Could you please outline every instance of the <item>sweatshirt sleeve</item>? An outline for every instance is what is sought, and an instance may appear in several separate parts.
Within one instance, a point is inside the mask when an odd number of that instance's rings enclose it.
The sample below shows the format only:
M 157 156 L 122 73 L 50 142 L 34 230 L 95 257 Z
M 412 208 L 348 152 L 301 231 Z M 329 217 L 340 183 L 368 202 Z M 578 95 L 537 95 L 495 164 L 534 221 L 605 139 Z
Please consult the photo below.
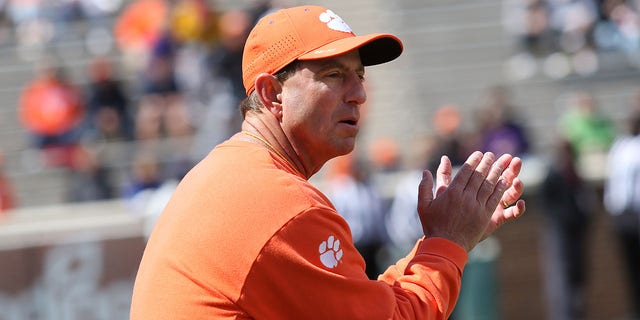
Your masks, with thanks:
M 424 237 L 417 241 L 412 250 L 404 257 L 399 260 L 394 264 L 388 267 L 386 271 L 383 274 L 379 275 L 378 280 L 388 282 L 386 283 L 393 284 L 396 279 L 404 274 L 404 271 L 411 260 L 412 260 L 416 253 L 419 245 L 423 241 Z
M 444 239 L 434 238 L 421 240 L 409 255 L 390 268 L 376 281 L 367 278 L 363 259 L 354 246 L 347 223 L 336 212 L 326 209 L 312 209 L 299 215 L 283 227 L 265 246 L 253 265 L 245 282 L 238 304 L 256 319 L 447 319 L 454 307 L 459 291 L 463 267 L 467 260 L 466 252 L 454 243 Z

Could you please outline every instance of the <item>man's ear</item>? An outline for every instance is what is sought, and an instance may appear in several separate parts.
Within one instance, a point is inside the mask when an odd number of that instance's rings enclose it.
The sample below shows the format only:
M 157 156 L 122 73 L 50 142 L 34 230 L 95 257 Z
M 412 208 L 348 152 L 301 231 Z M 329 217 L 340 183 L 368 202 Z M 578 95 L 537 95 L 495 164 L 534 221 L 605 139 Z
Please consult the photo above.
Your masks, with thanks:
M 272 75 L 266 73 L 262 73 L 257 76 L 255 83 L 255 89 L 263 105 L 270 112 L 275 115 L 278 119 L 282 119 L 282 106 L 280 98 L 280 94 L 282 91 L 282 86 L 280 82 Z

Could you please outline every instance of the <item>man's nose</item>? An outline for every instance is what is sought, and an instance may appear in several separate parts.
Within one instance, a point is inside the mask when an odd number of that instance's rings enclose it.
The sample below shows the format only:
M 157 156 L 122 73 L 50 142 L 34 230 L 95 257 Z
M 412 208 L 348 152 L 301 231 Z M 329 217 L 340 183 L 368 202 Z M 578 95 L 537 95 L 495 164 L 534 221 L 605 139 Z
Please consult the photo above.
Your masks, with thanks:
M 350 81 L 349 90 L 347 94 L 347 102 L 356 104 L 361 105 L 365 103 L 367 98 L 364 83 L 358 75 L 354 75 Z

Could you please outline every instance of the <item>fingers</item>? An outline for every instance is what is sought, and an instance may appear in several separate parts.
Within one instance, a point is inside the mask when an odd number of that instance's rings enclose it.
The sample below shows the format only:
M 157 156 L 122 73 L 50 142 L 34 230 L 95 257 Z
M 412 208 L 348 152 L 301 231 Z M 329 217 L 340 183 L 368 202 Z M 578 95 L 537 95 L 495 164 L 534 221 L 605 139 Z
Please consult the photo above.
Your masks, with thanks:
M 502 177 L 505 173 L 505 168 L 508 168 L 513 158 L 510 154 L 504 154 L 498 158 L 491 170 L 486 180 L 493 181 L 495 184 L 501 176 Z M 507 179 L 503 177 L 504 181 Z M 513 180 L 513 178 L 510 179 Z
M 464 164 L 463 164 L 458 172 L 451 182 L 450 186 L 451 188 L 463 190 L 466 187 L 476 168 L 483 158 L 484 155 L 481 152 L 477 151 L 470 155 Z
M 442 156 L 441 161 L 437 170 L 436 185 L 436 197 L 440 194 L 450 185 L 451 181 L 451 177 L 453 169 L 450 159 L 446 156 Z
M 480 203 L 485 204 L 493 208 L 495 206 L 494 202 L 499 201 L 502 197 L 502 193 L 507 189 L 508 185 L 504 179 L 500 179 L 503 173 L 508 166 L 512 158 L 512 156 L 508 154 L 504 154 L 492 165 L 486 178 L 482 183 L 478 192 L 477 199 Z
M 493 164 L 495 158 L 492 152 L 486 152 L 483 156 L 480 162 L 471 176 L 467 185 L 465 189 L 473 192 L 480 189 L 488 174 Z M 486 201 L 481 201 L 482 204 Z
M 433 191 L 433 177 L 430 171 L 424 169 L 422 179 L 418 187 L 418 209 L 417 207 L 419 213 L 425 212 L 426 208 L 428 208 L 434 198 Z
M 509 189 L 507 189 L 501 199 L 501 203 L 508 205 L 514 204 L 522 195 L 524 190 L 524 186 L 522 182 L 519 178 L 515 177 Z
M 474 152 L 467 160 L 453 180 L 450 185 L 459 188 L 464 184 L 463 191 L 468 192 L 475 193 L 476 199 L 479 203 L 493 207 L 497 206 L 500 201 L 510 204 L 515 202 L 521 196 L 523 188 L 521 183 L 517 178 L 522 166 L 522 162 L 520 158 L 514 157 L 508 154 L 504 154 L 494 161 L 495 157 L 491 152 L 484 153 Z M 438 178 L 443 182 L 438 182 L 438 188 L 446 187 L 445 179 L 450 178 L 445 172 L 443 161 L 438 171 Z M 436 193 L 437 196 L 441 191 L 439 188 Z M 507 196 L 503 197 L 504 192 L 508 192 Z M 516 184 L 513 188 L 509 188 L 515 183 Z
M 464 190 L 473 193 L 474 193 L 478 202 L 483 205 L 488 205 L 491 207 L 495 207 L 502 197 L 502 193 L 508 188 L 507 178 L 501 178 L 505 170 L 510 164 L 513 156 L 506 154 L 496 160 L 493 153 L 487 151 L 482 157 L 478 165 L 472 173 Z M 501 183 L 497 184 L 500 179 Z
M 514 220 L 518 218 L 525 212 L 526 208 L 525 201 L 523 200 L 518 200 L 515 205 L 504 210 L 502 214 L 494 214 L 492 217 L 492 224 L 494 224 L 496 229 L 505 223 Z
M 525 200 L 518 200 L 515 205 L 506 209 L 502 210 L 496 210 L 492 216 L 489 224 L 482 238 L 483 240 L 489 236 L 496 230 L 505 223 L 516 219 L 520 217 L 526 210 Z
M 508 185 L 511 185 L 515 178 L 519 175 L 522 165 L 522 160 L 518 157 L 514 157 L 510 162 L 508 167 L 502 174 L 502 178 L 506 181 Z
M 526 209 L 525 201 L 521 199 L 515 203 L 515 205 L 506 209 L 504 215 L 504 219 L 503 223 L 512 220 L 519 218 L 525 211 Z

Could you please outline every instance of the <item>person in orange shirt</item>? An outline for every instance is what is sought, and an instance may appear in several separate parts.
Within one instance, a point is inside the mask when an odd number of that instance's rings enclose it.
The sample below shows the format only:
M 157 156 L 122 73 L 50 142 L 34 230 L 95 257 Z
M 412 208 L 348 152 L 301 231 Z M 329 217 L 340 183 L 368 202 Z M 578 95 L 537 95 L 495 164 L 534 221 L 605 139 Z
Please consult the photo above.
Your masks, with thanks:
M 30 136 L 32 146 L 38 148 L 42 153 L 44 164 L 56 167 L 69 167 L 71 155 L 82 137 L 82 123 L 85 118 L 85 106 L 79 88 L 69 80 L 63 67 L 55 57 L 46 57 L 37 68 L 34 78 L 26 84 L 20 95 L 20 99 L 18 107 L 18 116 L 22 125 Z
M 84 115 L 84 108 L 79 91 L 66 77 L 63 69 L 55 59 L 46 58 L 38 68 L 35 76 L 25 87 L 21 93 L 19 108 L 19 117 L 24 127 L 43 139 L 36 141 L 37 147 L 42 147 L 49 143 L 62 143 L 68 141 L 62 136 L 67 135 L 80 124 Z
M 125 55 L 141 55 L 145 57 L 152 45 L 160 35 L 169 15 L 169 9 L 165 0 L 136 0 L 131 2 L 125 7 L 117 18 L 113 28 L 113 31 L 117 45 L 122 50 Z
M 522 161 L 507 154 L 497 159 L 490 153 L 474 152 L 454 177 L 450 161 L 444 156 L 438 170 L 435 196 L 433 175 L 426 170 L 420 186 L 418 211 L 425 235 L 407 256 L 391 266 L 374 281 L 366 277 L 364 261 L 353 244 L 350 228 L 325 195 L 308 181 L 329 159 L 352 152 L 359 127 L 359 107 L 367 100 L 363 84 L 365 66 L 388 62 L 398 57 L 403 49 L 402 41 L 390 34 L 355 35 L 346 23 L 332 11 L 318 6 L 300 6 L 269 13 L 256 24 L 246 42 L 243 60 L 243 78 L 248 98 L 239 105 L 244 118 L 241 131 L 219 145 L 182 180 L 151 233 L 135 280 L 130 313 L 131 320 L 147 319 L 447 319 L 455 305 L 468 252 L 502 224 L 521 215 L 525 209 L 525 202 L 519 199 L 524 188 L 518 177 Z

